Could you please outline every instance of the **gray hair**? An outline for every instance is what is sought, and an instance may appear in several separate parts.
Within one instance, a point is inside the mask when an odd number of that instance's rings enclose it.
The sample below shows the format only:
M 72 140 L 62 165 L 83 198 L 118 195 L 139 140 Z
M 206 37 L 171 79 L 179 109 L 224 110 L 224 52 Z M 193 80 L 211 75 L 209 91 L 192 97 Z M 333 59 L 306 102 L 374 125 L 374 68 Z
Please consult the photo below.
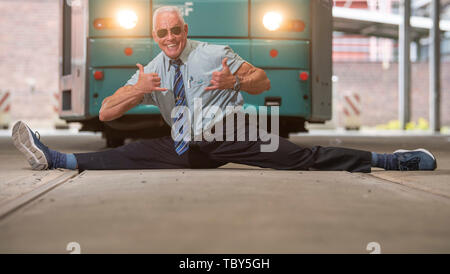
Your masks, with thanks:
M 174 12 L 176 13 L 183 24 L 183 26 L 185 25 L 185 21 L 184 20 L 183 15 L 180 10 L 177 6 L 163 6 L 156 9 L 153 14 L 153 23 L 152 27 L 154 31 L 155 30 L 156 20 L 157 15 L 161 14 L 159 13 L 170 12 Z

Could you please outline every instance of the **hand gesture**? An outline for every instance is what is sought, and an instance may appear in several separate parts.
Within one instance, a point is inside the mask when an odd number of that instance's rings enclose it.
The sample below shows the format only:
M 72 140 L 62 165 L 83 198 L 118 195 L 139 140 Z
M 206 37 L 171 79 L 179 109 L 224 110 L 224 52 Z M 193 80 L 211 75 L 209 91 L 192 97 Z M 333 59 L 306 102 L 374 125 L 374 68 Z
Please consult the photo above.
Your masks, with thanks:
M 144 93 L 150 93 L 154 91 L 164 91 L 168 90 L 166 88 L 162 88 L 160 87 L 161 83 L 161 77 L 160 79 L 157 73 L 147 73 L 149 74 L 144 73 L 144 69 L 142 65 L 140 64 L 136 64 L 137 67 L 138 65 L 139 71 L 139 76 L 138 81 L 135 85 L 135 88 Z
M 236 81 L 227 64 L 227 59 L 229 58 L 225 58 L 222 61 L 222 65 L 223 67 L 222 71 L 216 71 L 212 73 L 212 78 L 210 82 L 210 86 L 206 87 L 204 91 L 209 91 L 219 89 L 231 89 L 233 88 Z

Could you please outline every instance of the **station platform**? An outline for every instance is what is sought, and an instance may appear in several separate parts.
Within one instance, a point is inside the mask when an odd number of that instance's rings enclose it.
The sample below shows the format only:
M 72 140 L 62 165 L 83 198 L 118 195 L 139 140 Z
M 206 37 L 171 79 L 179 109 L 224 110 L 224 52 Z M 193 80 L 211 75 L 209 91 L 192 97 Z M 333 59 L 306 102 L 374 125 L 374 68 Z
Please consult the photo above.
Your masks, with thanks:
M 372 252 L 367 248 L 375 243 L 381 253 L 450 253 L 450 146 L 450 135 L 413 135 L 403 134 L 379 135 L 314 133 L 291 135 L 290 140 L 303 145 L 340 146 L 386 153 L 399 149 L 427 148 L 437 156 L 438 168 L 434 171 L 403 172 L 375 169 L 369 174 L 341 172 L 307 171 L 282 171 L 230 164 L 215 170 L 190 170 L 86 171 L 82 173 L 67 170 L 35 171 L 30 169 L 24 157 L 16 150 L 6 131 L 0 137 L 0 253 L 68 253 L 68 243 L 78 242 L 82 253 L 365 253 Z M 66 152 L 85 152 L 105 149 L 104 142 L 98 134 L 72 134 L 68 132 L 41 132 L 41 139 L 52 148 Z

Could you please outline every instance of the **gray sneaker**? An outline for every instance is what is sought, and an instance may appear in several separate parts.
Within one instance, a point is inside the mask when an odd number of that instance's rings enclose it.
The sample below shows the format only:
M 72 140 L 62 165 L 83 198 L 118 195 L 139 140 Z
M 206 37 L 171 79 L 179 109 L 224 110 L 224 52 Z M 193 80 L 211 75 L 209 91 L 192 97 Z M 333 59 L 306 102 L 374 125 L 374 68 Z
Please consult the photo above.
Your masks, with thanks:
M 437 166 L 436 158 L 431 152 L 425 149 L 422 148 L 414 150 L 398 150 L 394 151 L 394 155 L 398 158 L 398 162 L 399 170 L 405 171 L 420 170 L 435 170 Z
M 17 149 L 23 153 L 31 166 L 33 170 L 43 170 L 49 168 L 51 165 L 51 159 L 49 150 L 46 146 L 41 143 L 39 139 L 24 122 L 20 121 L 13 126 L 12 135 L 13 142 Z

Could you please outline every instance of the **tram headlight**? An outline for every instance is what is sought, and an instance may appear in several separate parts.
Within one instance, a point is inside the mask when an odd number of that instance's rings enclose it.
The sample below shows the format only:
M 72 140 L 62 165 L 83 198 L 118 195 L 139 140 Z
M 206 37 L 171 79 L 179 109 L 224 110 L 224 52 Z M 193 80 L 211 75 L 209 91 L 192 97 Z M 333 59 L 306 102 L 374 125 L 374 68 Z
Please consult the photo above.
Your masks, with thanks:
M 263 23 L 264 27 L 270 31 L 274 31 L 278 30 L 281 26 L 282 25 L 283 17 L 280 12 L 271 11 L 266 13 L 265 13 L 263 17 Z
M 137 25 L 138 17 L 135 12 L 134 12 L 130 10 L 120 10 L 117 14 L 117 20 L 120 26 L 126 29 L 131 29 L 133 28 Z

